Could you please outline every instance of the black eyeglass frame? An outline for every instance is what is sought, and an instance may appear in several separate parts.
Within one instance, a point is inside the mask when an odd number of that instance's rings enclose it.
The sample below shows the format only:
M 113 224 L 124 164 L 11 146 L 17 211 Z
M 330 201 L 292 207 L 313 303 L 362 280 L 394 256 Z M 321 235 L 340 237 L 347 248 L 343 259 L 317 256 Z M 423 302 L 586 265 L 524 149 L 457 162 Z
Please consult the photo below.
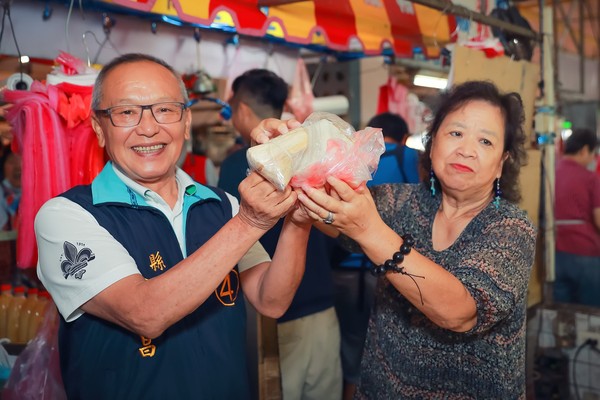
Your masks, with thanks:
M 155 121 L 160 124 L 170 124 L 179 122 L 183 119 L 184 110 L 189 109 L 188 105 L 182 102 L 160 102 L 148 105 L 130 104 L 119 105 L 103 109 L 95 109 L 94 112 L 104 116 L 108 116 L 111 123 L 114 127 L 126 128 L 129 127 L 134 127 L 139 125 L 142 119 L 144 110 L 149 110 Z M 112 117 L 112 110 L 123 107 L 140 107 L 141 109 L 137 123 L 130 125 L 116 125 Z M 166 123 L 159 122 L 154 113 L 152 108 L 155 106 L 161 104 L 178 105 L 181 109 L 180 116 L 178 120 Z

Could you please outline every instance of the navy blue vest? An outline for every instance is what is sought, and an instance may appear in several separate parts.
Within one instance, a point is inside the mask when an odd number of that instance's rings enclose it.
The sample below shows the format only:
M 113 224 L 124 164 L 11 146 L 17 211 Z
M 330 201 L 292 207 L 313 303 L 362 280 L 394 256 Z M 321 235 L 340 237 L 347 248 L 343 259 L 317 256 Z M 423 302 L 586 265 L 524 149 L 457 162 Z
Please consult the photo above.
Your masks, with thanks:
M 59 348 L 62 374 L 68 399 L 245 399 L 250 397 L 245 348 L 245 307 L 236 267 L 208 299 L 196 310 L 166 330 L 160 337 L 151 340 L 88 314 L 68 324 L 61 318 L 59 337 Z M 136 204 L 135 195 L 130 191 L 131 204 L 120 202 L 94 204 L 91 186 L 78 186 L 61 195 L 82 206 L 123 245 L 134 259 L 142 275 L 148 279 L 160 275 L 184 258 L 170 223 L 162 213 L 148 206 Z M 186 248 L 189 255 L 212 237 L 231 218 L 231 205 L 221 190 L 214 188 L 215 198 L 198 199 L 187 209 L 186 232 Z M 102 267 L 91 260 L 87 268 Z M 203 266 L 198 264 L 199 274 Z

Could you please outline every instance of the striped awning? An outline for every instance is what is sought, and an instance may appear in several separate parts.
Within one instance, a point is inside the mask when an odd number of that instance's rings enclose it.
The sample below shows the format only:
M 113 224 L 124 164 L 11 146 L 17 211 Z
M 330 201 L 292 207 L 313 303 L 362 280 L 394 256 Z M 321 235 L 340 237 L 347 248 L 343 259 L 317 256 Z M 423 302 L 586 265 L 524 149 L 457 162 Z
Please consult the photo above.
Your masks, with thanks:
M 412 56 L 414 47 L 421 48 L 427 57 L 437 57 L 442 46 L 450 41 L 457 25 L 454 17 L 407 0 L 323 0 L 301 1 L 289 4 L 267 7 L 260 7 L 257 0 L 101 0 L 106 3 L 143 13 L 157 14 L 167 21 L 171 19 L 186 23 L 230 31 L 249 36 L 281 39 L 293 44 L 322 46 L 338 52 L 357 52 L 366 55 L 393 54 L 400 57 Z

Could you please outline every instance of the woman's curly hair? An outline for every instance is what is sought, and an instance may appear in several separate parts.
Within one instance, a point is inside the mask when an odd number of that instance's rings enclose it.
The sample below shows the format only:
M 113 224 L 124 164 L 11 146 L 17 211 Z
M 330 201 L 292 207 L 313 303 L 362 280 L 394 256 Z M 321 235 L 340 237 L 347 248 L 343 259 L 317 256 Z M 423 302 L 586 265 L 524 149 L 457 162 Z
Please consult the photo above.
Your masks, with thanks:
M 504 163 L 500 180 L 500 187 L 502 191 L 502 197 L 511 202 L 518 203 L 521 199 L 519 184 L 519 174 L 521 166 L 526 165 L 527 157 L 525 146 L 526 136 L 523 129 L 524 116 L 523 105 L 520 95 L 514 92 L 502 94 L 493 83 L 486 81 L 468 81 L 440 94 L 435 112 L 435 116 L 424 136 L 425 150 L 421 158 L 421 172 L 423 184 L 430 186 L 429 175 L 432 167 L 431 156 L 432 143 L 442 123 L 447 116 L 472 101 L 485 101 L 501 109 L 505 124 L 504 141 L 504 153 L 508 153 L 508 157 Z M 435 183 L 438 190 L 442 190 L 437 179 Z

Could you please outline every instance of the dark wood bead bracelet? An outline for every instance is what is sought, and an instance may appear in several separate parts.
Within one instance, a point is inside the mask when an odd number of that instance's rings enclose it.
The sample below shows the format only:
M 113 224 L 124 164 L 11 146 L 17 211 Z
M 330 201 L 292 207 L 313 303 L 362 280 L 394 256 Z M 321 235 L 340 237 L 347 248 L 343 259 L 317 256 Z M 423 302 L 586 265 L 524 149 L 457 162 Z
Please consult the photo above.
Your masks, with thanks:
M 393 254 L 392 258 L 387 260 L 382 264 L 375 266 L 371 269 L 371 273 L 376 276 L 380 276 L 384 275 L 388 272 L 391 272 L 409 276 L 416 285 L 419 292 L 422 304 L 424 304 L 421 290 L 414 277 L 425 279 L 424 276 L 417 275 L 406 272 L 404 267 L 401 265 L 404 261 L 405 256 L 410 253 L 415 243 L 414 239 L 410 234 L 401 235 L 403 242 L 398 251 Z
M 404 257 L 410 253 L 415 242 L 413 238 L 410 234 L 406 234 L 401 236 L 403 242 L 399 249 L 399 251 L 394 253 L 391 259 L 386 260 L 383 264 L 374 267 L 371 271 L 373 275 L 383 275 L 387 272 L 391 272 L 405 274 L 404 267 L 397 265 L 403 263 Z

